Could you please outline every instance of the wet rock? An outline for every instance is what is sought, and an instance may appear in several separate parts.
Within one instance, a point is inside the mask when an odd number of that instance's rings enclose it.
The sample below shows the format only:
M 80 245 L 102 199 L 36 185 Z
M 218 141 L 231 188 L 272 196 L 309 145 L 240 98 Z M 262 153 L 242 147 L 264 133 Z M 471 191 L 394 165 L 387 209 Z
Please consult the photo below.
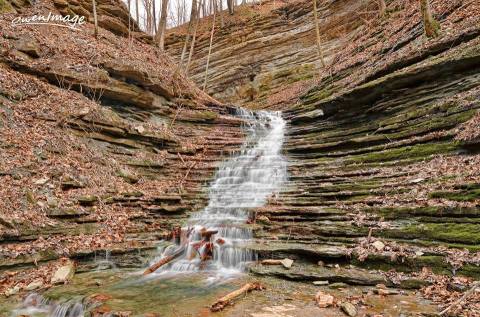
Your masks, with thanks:
M 334 299 L 334 298 L 332 295 L 324 293 L 323 291 L 318 291 L 316 295 L 315 294 L 315 299 L 317 303 L 317 305 L 321 308 L 326 308 L 333 305 Z
M 284 304 L 284 305 L 273 306 L 269 307 L 263 307 L 261 312 L 258 312 L 250 314 L 250 316 L 255 317 L 285 317 L 290 316 L 289 313 L 294 311 L 298 309 L 296 306 L 288 304 Z
M 319 267 L 315 265 L 308 265 L 299 263 L 289 269 L 287 269 L 281 266 L 270 266 L 258 265 L 250 267 L 250 272 L 259 275 L 277 277 L 297 281 L 308 281 L 327 280 L 331 283 L 344 283 L 352 285 L 376 285 L 380 283 L 386 283 L 385 279 L 382 275 L 370 273 L 367 271 L 359 269 L 345 269 L 341 268 L 337 269 L 331 269 L 324 267 Z
M 352 304 L 348 302 L 344 302 L 340 304 L 340 307 L 341 309 L 347 316 L 354 317 L 357 315 L 357 311 L 356 307 Z
M 43 280 L 35 280 L 26 286 L 25 290 L 30 291 L 38 289 L 42 287 L 43 285 Z
M 59 284 L 66 283 L 74 276 L 75 270 L 75 266 L 73 262 L 69 261 L 66 265 L 59 267 L 52 277 L 51 282 L 53 284 Z
M 374 290 L 374 293 L 385 296 L 390 295 L 398 295 L 399 293 L 399 291 L 394 289 L 378 288 Z

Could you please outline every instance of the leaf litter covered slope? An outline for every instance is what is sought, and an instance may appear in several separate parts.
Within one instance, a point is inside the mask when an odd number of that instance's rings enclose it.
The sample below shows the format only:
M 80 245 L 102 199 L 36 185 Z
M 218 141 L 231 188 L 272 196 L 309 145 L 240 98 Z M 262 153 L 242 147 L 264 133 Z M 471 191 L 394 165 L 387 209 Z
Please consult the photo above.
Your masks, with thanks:
M 0 40 L 0 176 L 2 184 L 0 191 L 0 228 L 2 265 L 19 256 L 34 256 L 40 261 L 45 251 L 52 251 L 55 256 L 71 255 L 80 250 L 106 249 L 114 245 L 133 246 L 144 243 L 137 237 L 141 233 L 152 233 L 146 240 L 155 240 L 165 234 L 189 212 L 204 201 L 198 187 L 210 177 L 222 147 L 227 151 L 242 141 L 238 120 L 231 118 L 223 106 L 199 90 L 176 69 L 166 55 L 153 46 L 121 37 L 101 28 L 98 41 L 93 36 L 93 26 L 86 23 L 78 33 L 69 29 L 41 26 L 11 26 L 12 13 L 0 16 L 1 35 Z M 56 12 L 50 1 L 37 1 L 34 7 L 25 7 L 22 12 L 26 16 L 41 12 Z M 22 41 L 36 48 L 39 57 L 23 53 Z

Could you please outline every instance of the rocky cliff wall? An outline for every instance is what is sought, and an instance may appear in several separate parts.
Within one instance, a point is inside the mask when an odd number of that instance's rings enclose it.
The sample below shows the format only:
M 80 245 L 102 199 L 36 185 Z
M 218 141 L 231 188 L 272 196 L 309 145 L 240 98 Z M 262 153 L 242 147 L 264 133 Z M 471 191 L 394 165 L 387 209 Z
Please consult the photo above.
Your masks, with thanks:
M 285 2 L 265 1 L 261 7 L 254 5 L 240 6 L 233 17 L 224 12 L 224 27 L 219 27 L 221 19 L 217 18 L 217 28 L 214 36 L 207 89 L 208 93 L 219 100 L 244 104 L 253 104 L 261 108 L 269 96 L 284 89 L 285 85 L 316 77 L 321 65 L 318 55 L 311 1 L 295 1 Z M 323 52 L 326 62 L 330 63 L 333 56 L 349 39 L 353 34 L 359 31 L 359 26 L 363 24 L 360 16 L 355 13 L 369 9 L 374 1 L 326 1 L 319 8 L 320 27 Z M 199 34 L 195 48 L 189 75 L 202 88 L 209 45 L 209 30 L 212 18 L 202 19 L 199 28 Z M 166 40 L 166 50 L 178 62 L 184 45 L 186 26 L 171 30 Z

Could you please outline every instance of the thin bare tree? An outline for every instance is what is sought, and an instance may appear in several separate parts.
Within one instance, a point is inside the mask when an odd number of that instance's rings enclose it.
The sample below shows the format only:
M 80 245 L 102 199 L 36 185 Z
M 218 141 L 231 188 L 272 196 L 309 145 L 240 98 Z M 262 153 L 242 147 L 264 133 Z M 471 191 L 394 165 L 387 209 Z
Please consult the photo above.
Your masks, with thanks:
M 139 26 L 140 26 L 139 10 L 139 0 L 136 0 L 136 4 L 135 2 L 136 8 L 136 21 Z
M 94 19 L 94 34 L 95 38 L 98 38 L 98 22 L 96 6 L 96 0 L 92 0 L 93 11 Z
M 220 24 L 222 28 L 224 27 L 223 10 L 223 0 L 219 0 L 219 10 L 220 20 Z
M 320 32 L 318 20 L 317 5 L 317 0 L 312 0 L 313 2 L 314 19 L 316 32 L 317 52 L 318 55 L 320 59 L 320 60 L 323 67 L 327 66 L 325 64 L 323 53 L 321 46 Z
M 156 35 L 159 47 L 162 50 L 164 50 L 165 32 L 166 32 L 167 16 L 168 0 L 162 0 L 161 7 L 161 14 L 158 26 L 158 31 L 157 35 Z
M 230 15 L 233 15 L 234 13 L 234 0 L 227 0 L 227 4 L 228 10 Z
M 420 9 L 422 14 L 423 20 L 423 24 L 426 36 L 430 38 L 439 36 L 440 24 L 433 18 L 431 10 L 430 1 L 428 0 L 420 0 Z
M 152 3 L 152 7 L 153 23 L 153 30 L 154 34 L 157 34 L 158 32 L 156 20 L 156 0 L 153 0 Z
M 188 76 L 188 73 L 192 58 L 195 44 L 196 36 L 198 28 L 200 17 L 200 8 L 202 5 L 204 1 L 205 0 L 200 0 L 198 8 L 193 32 L 192 41 L 190 46 L 190 50 L 188 59 L 187 64 L 185 70 L 185 72 Z
M 195 18 L 197 13 L 197 2 L 196 0 L 192 0 L 192 5 L 191 10 L 190 19 L 185 40 L 180 59 L 180 67 L 181 65 L 182 67 L 185 56 L 187 50 L 188 42 L 189 42 L 193 26 L 195 22 Z
M 209 49 L 208 52 L 206 65 L 204 82 L 203 87 L 203 91 L 207 90 L 206 89 L 208 76 L 208 72 L 210 59 L 212 47 L 214 32 L 215 28 L 216 16 L 216 10 L 214 7 L 213 15 L 211 32 L 210 37 Z M 217 0 L 211 0 L 212 3 L 215 7 L 215 1 Z

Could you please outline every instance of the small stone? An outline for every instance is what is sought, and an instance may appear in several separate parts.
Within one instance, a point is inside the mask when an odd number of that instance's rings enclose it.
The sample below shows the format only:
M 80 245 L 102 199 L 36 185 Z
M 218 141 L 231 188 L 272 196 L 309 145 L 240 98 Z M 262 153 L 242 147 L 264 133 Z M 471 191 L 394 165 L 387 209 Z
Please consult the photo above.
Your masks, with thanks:
M 49 180 L 49 178 L 44 177 L 46 178 L 41 178 L 37 180 L 34 181 L 34 184 L 37 185 L 42 185 L 46 184 Z
M 5 294 L 6 297 L 9 297 L 15 295 L 20 291 L 20 287 L 18 286 L 13 286 L 15 287 L 6 290 L 4 294 Z
M 145 128 L 141 125 L 137 126 L 134 128 L 139 134 L 143 134 L 145 132 Z
M 58 200 L 54 199 L 56 198 L 51 197 L 47 197 L 47 205 L 52 208 L 58 207 Z
M 320 261 L 317 262 L 317 265 L 323 267 L 325 266 L 325 263 L 324 262 L 320 260 Z
M 424 255 L 425 254 L 421 251 L 417 251 L 416 250 L 415 255 L 419 257 L 420 256 Z
M 342 302 L 340 306 L 343 312 L 347 315 L 351 317 L 355 317 L 357 315 L 357 311 L 356 307 L 352 304 L 348 302 Z
M 294 261 L 290 259 L 286 258 L 282 260 L 281 263 L 285 268 L 290 269 L 292 266 Z
M 263 216 L 260 216 L 256 218 L 256 222 L 262 224 L 268 224 L 270 223 L 270 219 L 266 216 L 262 215 Z
M 329 288 L 333 289 L 337 289 L 344 288 L 348 287 L 348 285 L 344 283 L 340 282 L 336 283 L 333 283 L 329 285 Z
M 372 242 L 372 246 L 378 251 L 382 251 L 385 247 L 385 244 L 382 242 L 378 240 L 373 243 Z
M 329 281 L 314 281 L 313 284 L 319 286 L 324 285 L 328 285 L 329 283 Z
M 43 282 L 40 278 L 40 280 L 36 280 L 32 282 L 26 286 L 25 290 L 30 291 L 40 288 L 43 286 Z
M 325 292 L 320 291 L 316 293 L 315 299 L 316 301 L 318 306 L 321 308 L 326 308 L 333 305 L 334 299 L 334 298 L 332 295 L 324 293 Z
M 52 277 L 51 282 L 53 284 L 59 284 L 68 282 L 73 276 L 75 272 L 75 267 L 73 262 L 69 262 L 69 263 L 63 266 L 59 267 Z

